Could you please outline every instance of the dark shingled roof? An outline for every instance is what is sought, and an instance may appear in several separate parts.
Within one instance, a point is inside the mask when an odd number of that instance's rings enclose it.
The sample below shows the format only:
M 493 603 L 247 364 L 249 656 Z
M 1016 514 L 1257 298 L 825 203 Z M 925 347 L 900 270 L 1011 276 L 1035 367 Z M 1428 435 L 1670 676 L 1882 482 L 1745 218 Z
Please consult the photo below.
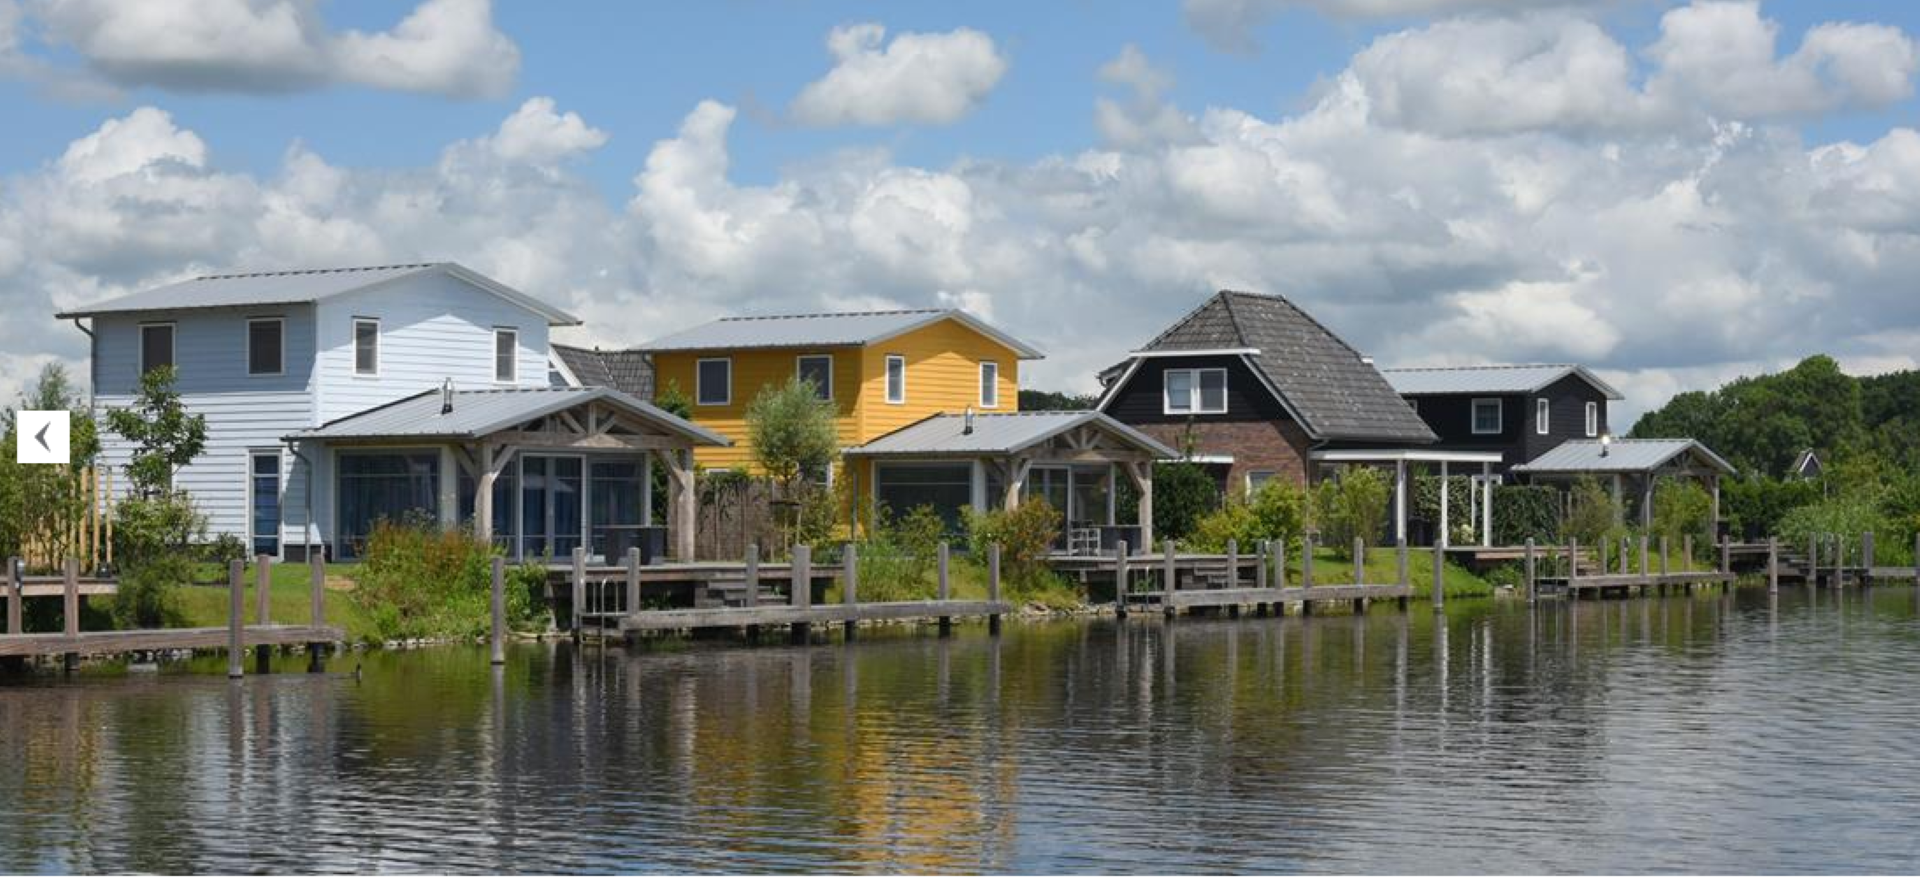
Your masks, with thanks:
M 609 387 L 643 401 L 652 401 L 654 394 L 654 371 L 649 357 L 643 352 L 632 350 L 605 351 L 557 344 L 552 344 L 552 350 L 583 385 L 590 387 Z
M 1274 295 L 1223 290 L 1144 346 L 1142 351 L 1257 349 L 1260 353 L 1248 357 L 1302 422 L 1302 427 L 1316 440 L 1427 444 L 1438 438 L 1371 363 L 1341 339 L 1287 299 Z

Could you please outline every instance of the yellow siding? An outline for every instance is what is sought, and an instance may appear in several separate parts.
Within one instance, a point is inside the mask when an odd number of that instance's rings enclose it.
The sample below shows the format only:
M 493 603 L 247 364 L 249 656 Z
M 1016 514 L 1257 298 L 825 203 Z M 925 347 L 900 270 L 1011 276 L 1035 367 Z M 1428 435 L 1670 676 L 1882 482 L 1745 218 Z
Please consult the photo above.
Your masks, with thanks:
M 796 373 L 798 356 L 825 353 L 834 356 L 834 398 L 839 420 L 839 434 L 842 446 L 855 446 L 938 412 L 958 413 L 970 406 L 979 408 L 979 363 L 991 360 L 999 365 L 999 407 L 986 412 L 1017 412 L 1019 358 L 1014 351 L 956 321 L 947 320 L 865 348 L 677 353 L 655 354 L 656 395 L 676 386 L 690 400 L 696 399 L 696 361 L 714 357 L 730 357 L 734 364 L 731 403 L 715 406 L 692 405 L 692 420 L 735 441 L 730 448 L 696 448 L 696 463 L 707 468 L 753 469 L 753 454 L 746 441 L 745 411 L 749 403 L 763 388 L 788 382 Z M 885 402 L 885 362 L 888 355 L 906 356 L 906 400 L 902 405 Z

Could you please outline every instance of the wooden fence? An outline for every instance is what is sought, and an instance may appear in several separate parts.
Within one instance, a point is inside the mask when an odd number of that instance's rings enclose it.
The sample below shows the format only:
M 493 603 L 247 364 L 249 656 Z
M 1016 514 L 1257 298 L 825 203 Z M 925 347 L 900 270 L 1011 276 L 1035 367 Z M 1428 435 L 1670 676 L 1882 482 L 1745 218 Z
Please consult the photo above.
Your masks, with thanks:
M 113 473 L 111 468 L 84 467 L 72 470 L 52 485 L 52 499 L 30 499 L 20 554 L 29 570 L 45 572 L 58 571 L 65 559 L 77 559 L 85 571 L 97 571 L 112 565 L 113 521 L 112 511 Z

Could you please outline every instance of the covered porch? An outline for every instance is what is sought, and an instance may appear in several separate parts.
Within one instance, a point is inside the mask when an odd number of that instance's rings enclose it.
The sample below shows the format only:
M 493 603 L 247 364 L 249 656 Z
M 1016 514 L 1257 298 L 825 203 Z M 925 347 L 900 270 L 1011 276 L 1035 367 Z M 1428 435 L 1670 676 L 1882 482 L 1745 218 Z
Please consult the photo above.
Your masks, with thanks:
M 1531 482 L 1556 484 L 1566 487 L 1583 478 L 1598 479 L 1609 491 L 1617 520 L 1622 526 L 1634 521 L 1643 532 L 1652 528 L 1655 488 L 1662 477 L 1695 481 L 1709 491 L 1711 499 L 1711 519 L 1717 529 L 1720 519 L 1720 480 L 1735 473 L 1731 464 L 1696 439 L 1618 439 L 1607 437 L 1594 440 L 1567 441 L 1532 461 L 1512 468 L 1513 473 L 1526 476 Z
M 1396 546 L 1409 542 L 1410 470 L 1423 469 L 1440 478 L 1442 490 L 1438 494 L 1438 521 L 1432 545 L 1442 550 L 1457 545 L 1451 538 L 1456 515 L 1473 525 L 1479 547 L 1493 546 L 1493 488 L 1499 480 L 1492 470 L 1503 461 L 1500 452 L 1447 451 L 1417 448 L 1394 449 L 1316 450 L 1310 456 L 1316 465 L 1359 465 L 1390 469 L 1392 534 Z M 1467 510 L 1453 511 L 1447 481 L 1453 476 L 1469 476 L 1471 481 Z
M 355 558 L 378 522 L 427 521 L 448 529 L 467 527 L 478 539 L 496 544 L 514 559 L 564 558 L 577 552 L 615 556 L 636 545 L 646 554 L 692 559 L 696 500 L 691 455 L 694 446 L 727 444 L 723 437 L 617 391 L 605 388 L 457 390 L 443 388 L 360 413 L 287 438 L 322 478 L 314 481 L 324 542 L 335 559 Z M 652 474 L 656 462 L 665 476 L 665 541 L 658 539 Z
M 1177 453 L 1150 437 L 1096 411 L 936 415 L 845 452 L 857 497 L 872 502 L 873 513 L 898 515 L 926 504 L 956 529 L 962 507 L 979 510 L 1010 509 L 1031 498 L 1043 498 L 1064 516 L 1058 550 L 1070 553 L 1097 553 L 1124 539 L 1137 548 L 1152 545 L 1153 461 L 1178 457 Z M 1118 496 L 1122 479 L 1137 493 L 1138 508 L 1134 523 L 1119 523 Z

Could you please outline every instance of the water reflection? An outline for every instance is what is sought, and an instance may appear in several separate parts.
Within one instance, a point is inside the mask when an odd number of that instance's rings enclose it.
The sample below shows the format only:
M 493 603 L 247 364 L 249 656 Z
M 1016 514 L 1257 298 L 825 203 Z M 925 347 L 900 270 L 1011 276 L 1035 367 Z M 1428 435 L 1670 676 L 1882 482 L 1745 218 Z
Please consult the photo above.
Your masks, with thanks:
M 1911 818 L 1920 810 L 1920 756 L 1907 741 L 1920 713 L 1909 679 L 1920 663 L 1919 589 L 1840 595 L 1797 591 L 1601 602 L 1458 603 L 1446 610 L 1278 618 L 1082 621 L 1008 625 L 1000 637 L 962 626 L 951 639 L 881 631 L 850 644 L 747 649 L 707 642 L 637 651 L 522 645 L 497 669 L 479 648 L 337 657 L 330 675 L 280 674 L 242 680 L 180 673 L 0 687 L 0 871 L 487 870 L 558 871 L 840 870 L 845 871 L 1319 870 L 1742 871 L 1911 870 L 1916 854 Z

